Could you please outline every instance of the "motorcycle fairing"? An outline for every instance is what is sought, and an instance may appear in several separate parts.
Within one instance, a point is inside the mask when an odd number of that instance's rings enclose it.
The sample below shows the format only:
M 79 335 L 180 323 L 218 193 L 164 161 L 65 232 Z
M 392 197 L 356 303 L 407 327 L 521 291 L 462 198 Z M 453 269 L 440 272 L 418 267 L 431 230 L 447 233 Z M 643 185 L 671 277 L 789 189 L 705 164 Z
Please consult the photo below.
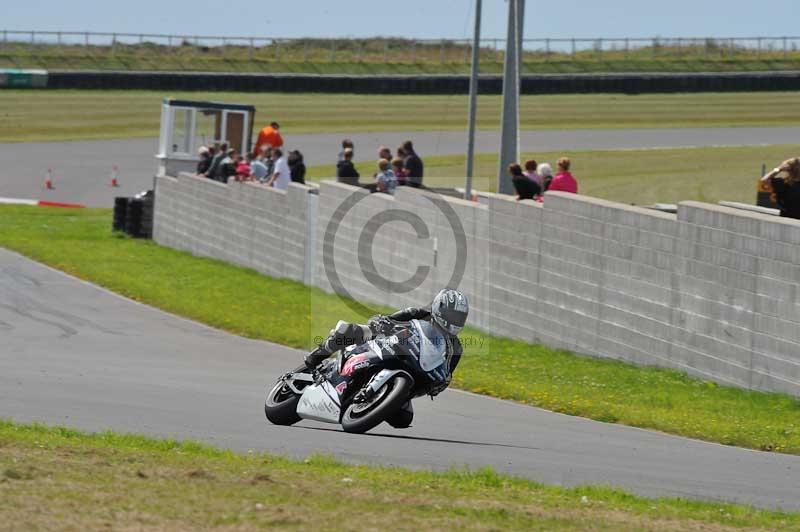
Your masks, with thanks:
M 444 337 L 430 322 L 417 320 L 416 319 L 411 322 L 415 329 L 419 338 L 419 363 L 424 372 L 431 372 L 441 365 L 445 363 L 445 356 L 447 348 L 446 341 Z
M 297 414 L 302 418 L 332 423 L 339 423 L 341 414 L 338 393 L 330 382 L 326 380 L 319 384 L 314 384 L 306 387 L 301 397 L 296 410 Z

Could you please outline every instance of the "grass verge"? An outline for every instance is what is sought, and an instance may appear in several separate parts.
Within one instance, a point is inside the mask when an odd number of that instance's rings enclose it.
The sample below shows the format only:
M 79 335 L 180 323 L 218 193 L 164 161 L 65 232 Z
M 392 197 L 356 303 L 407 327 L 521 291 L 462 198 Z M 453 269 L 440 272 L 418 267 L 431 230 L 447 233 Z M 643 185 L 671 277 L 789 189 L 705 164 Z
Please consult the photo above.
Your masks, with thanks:
M 696 148 L 596 151 L 548 152 L 528 152 L 523 154 L 523 161 L 532 158 L 540 162 L 550 162 L 555 168 L 555 162 L 560 156 L 567 155 L 572 159 L 572 171 L 578 177 L 581 193 L 618 202 L 643 205 L 657 203 L 676 203 L 687 200 L 694 200 L 715 203 L 721 200 L 736 201 L 754 204 L 756 199 L 756 182 L 760 175 L 762 162 L 772 167 L 777 162 L 797 154 L 797 145 L 770 145 L 715 148 Z M 430 186 L 464 187 L 465 155 L 425 157 L 425 182 Z M 473 186 L 476 190 L 496 191 L 497 154 L 479 154 L 475 160 L 475 176 Z M 331 179 L 333 165 L 309 167 L 307 176 L 309 180 Z M 355 164 L 362 176 L 362 181 L 368 181 L 375 170 L 373 162 L 360 162 Z
M 45 208 L 0 206 L 0 245 L 144 303 L 252 338 L 258 338 L 307 349 L 338 320 L 364 320 L 337 297 L 295 282 L 267 277 L 253 271 L 133 239 L 111 235 L 111 213 L 107 210 L 71 211 Z M 455 385 L 467 390 L 597 420 L 660 430 L 665 432 L 754 449 L 800 454 L 800 400 L 787 395 L 754 392 L 693 379 L 677 371 L 638 367 L 616 361 L 582 357 L 562 350 L 496 337 L 468 328 L 462 335 L 471 339 L 455 378 Z
M 600 487 L 559 488 L 498 474 L 489 469 L 440 473 L 408 471 L 404 469 L 346 465 L 317 455 L 300 462 L 265 454 L 236 454 L 191 442 L 182 443 L 107 432 L 90 435 L 64 428 L 17 424 L 0 420 L 0 519 L 12 528 L 97 530 L 101 528 L 162 530 L 220 528 L 241 530 L 258 528 L 307 529 L 326 522 L 331 529 L 382 529 L 390 521 L 397 530 L 459 529 L 636 530 L 800 530 L 800 514 L 759 510 L 737 505 L 704 503 L 673 499 L 642 499 L 619 490 Z
M 17 90 L 5 89 L 0 92 L 0 142 L 42 141 L 144 137 L 157 137 L 159 130 L 160 104 L 165 95 L 189 99 L 250 103 L 257 107 L 257 124 L 279 121 L 290 145 L 293 133 L 340 133 L 372 131 L 414 131 L 463 130 L 467 122 L 467 95 L 384 95 L 187 92 L 71 90 Z M 567 129 L 600 128 L 786 126 L 800 124 L 800 102 L 793 92 L 632 95 L 608 94 L 582 95 L 524 95 L 521 99 L 520 123 L 523 129 Z M 499 130 L 501 98 L 498 94 L 479 96 L 477 122 L 480 129 Z

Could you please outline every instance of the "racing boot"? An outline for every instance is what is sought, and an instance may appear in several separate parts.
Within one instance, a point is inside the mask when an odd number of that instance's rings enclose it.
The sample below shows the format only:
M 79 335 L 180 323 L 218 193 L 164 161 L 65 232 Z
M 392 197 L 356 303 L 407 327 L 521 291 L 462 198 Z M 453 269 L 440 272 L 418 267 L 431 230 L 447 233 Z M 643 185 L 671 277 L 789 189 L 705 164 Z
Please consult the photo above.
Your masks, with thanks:
M 313 370 L 317 368 L 323 361 L 330 357 L 332 353 L 326 348 L 325 344 L 322 344 L 315 349 L 305 357 L 304 362 L 306 366 L 309 370 Z

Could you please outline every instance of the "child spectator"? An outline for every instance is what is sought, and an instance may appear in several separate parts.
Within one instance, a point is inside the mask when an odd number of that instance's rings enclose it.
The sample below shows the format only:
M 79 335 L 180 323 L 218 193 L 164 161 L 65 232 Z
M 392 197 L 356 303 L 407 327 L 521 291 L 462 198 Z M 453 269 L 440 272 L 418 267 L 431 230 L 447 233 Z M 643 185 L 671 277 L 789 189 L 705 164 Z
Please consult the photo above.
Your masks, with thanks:
M 396 157 L 391 160 L 392 170 L 400 186 L 405 185 L 406 181 L 406 176 L 405 171 L 403 167 L 403 158 Z
M 536 161 L 531 159 L 524 163 L 524 169 L 523 174 L 534 182 L 541 187 L 542 185 L 542 177 L 537 172 L 538 165 Z
M 775 196 L 775 201 L 779 207 L 781 216 L 796 219 L 800 219 L 800 158 L 793 158 L 785 161 L 761 178 L 761 181 L 766 183 L 773 192 Z M 784 174 L 781 178 L 778 176 Z
M 392 156 L 391 150 L 385 146 L 381 146 L 378 151 L 378 160 L 385 159 L 388 161 L 391 161 L 393 157 Z
M 221 161 L 219 174 L 217 180 L 223 183 L 227 184 L 229 178 L 236 176 L 236 171 L 238 154 L 235 149 L 230 149 L 228 152 L 226 157 Z
M 378 162 L 378 172 L 375 177 L 376 186 L 376 190 L 387 194 L 394 195 L 397 184 L 397 179 L 391 168 L 391 163 L 385 159 L 380 159 Z
M 517 200 L 534 199 L 541 194 L 541 187 L 535 181 L 524 175 L 521 166 L 515 163 L 508 166 L 508 173 L 512 178 L 512 182 L 517 193 Z
M 250 172 L 249 179 L 257 181 L 262 183 L 266 180 L 269 175 L 269 169 L 261 158 L 253 158 L 252 154 L 248 154 L 248 158 L 250 159 Z
M 571 164 L 570 158 L 562 157 L 557 161 L 558 171 L 553 178 L 548 191 L 558 191 L 578 194 L 578 185 L 576 180 L 573 175 L 569 172 Z
M 242 159 L 241 155 L 237 155 L 236 176 L 236 181 L 243 181 L 248 180 L 251 172 L 250 163 L 253 159 L 252 154 L 248 153 L 246 159 Z
M 306 167 L 304 163 L 304 159 L 302 153 L 298 150 L 289 151 L 288 162 L 291 174 L 291 181 L 298 183 L 305 184 L 305 179 Z
M 553 173 L 551 165 L 548 163 L 540 163 L 537 169 L 537 173 L 541 176 L 541 181 L 542 191 L 544 192 L 548 190 L 553 178 Z
M 337 163 L 337 181 L 343 183 L 355 186 L 359 186 L 358 180 L 360 176 L 352 162 L 353 154 L 352 148 L 345 148 L 343 151 L 343 159 Z

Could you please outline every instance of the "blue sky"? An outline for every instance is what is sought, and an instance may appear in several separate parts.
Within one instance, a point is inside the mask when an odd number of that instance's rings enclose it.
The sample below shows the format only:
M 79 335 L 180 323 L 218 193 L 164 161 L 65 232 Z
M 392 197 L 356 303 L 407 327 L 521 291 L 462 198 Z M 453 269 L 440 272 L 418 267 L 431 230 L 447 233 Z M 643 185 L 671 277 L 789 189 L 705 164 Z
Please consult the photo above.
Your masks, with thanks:
M 3 2 L 0 29 L 17 30 L 27 29 L 131 32 L 270 37 L 332 37 L 387 35 L 420 38 L 465 38 L 471 34 L 471 20 L 474 0 L 317 0 L 241 1 L 232 3 L 200 0 L 138 0 L 131 2 L 99 2 L 95 0 L 30 0 Z M 644 0 L 527 0 L 525 28 L 526 37 L 705 36 L 729 36 L 792 35 L 799 33 L 797 0 L 764 0 L 757 2 L 742 0 L 678 0 L 651 2 Z M 507 5 L 505 0 L 484 0 L 483 34 L 487 37 L 503 37 Z

